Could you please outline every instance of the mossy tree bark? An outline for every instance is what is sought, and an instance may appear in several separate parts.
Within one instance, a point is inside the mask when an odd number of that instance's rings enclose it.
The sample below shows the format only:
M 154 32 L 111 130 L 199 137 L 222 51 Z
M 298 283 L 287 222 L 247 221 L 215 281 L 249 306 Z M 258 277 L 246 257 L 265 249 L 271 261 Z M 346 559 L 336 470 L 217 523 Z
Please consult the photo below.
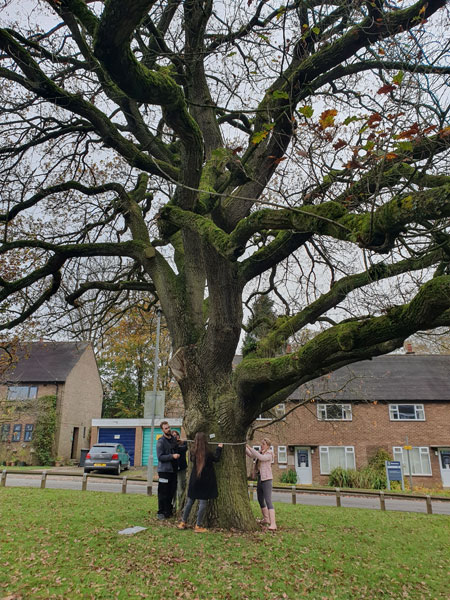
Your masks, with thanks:
M 1 330 L 7 335 L 33 319 L 48 334 L 82 335 L 87 317 L 101 332 L 131 307 L 146 310 L 156 302 L 162 307 L 173 345 L 172 370 L 183 393 L 186 432 L 191 439 L 200 429 L 228 444 L 217 468 L 221 498 L 211 506 L 210 521 L 225 527 L 254 528 L 247 496 L 243 443 L 255 417 L 286 399 L 299 385 L 349 363 L 392 351 L 414 332 L 450 324 L 450 193 L 448 112 L 441 91 L 450 70 L 442 61 L 445 28 L 440 19 L 445 0 L 421 0 L 396 4 L 295 1 L 275 8 L 266 2 L 114 0 L 94 4 L 79 0 L 48 0 L 49 30 L 37 37 L 34 12 L 0 30 L 0 75 L 3 85 L 0 162 L 2 239 L 0 247 Z M 244 305 L 256 293 L 272 294 L 280 314 L 234 370 L 233 363 L 243 326 Z

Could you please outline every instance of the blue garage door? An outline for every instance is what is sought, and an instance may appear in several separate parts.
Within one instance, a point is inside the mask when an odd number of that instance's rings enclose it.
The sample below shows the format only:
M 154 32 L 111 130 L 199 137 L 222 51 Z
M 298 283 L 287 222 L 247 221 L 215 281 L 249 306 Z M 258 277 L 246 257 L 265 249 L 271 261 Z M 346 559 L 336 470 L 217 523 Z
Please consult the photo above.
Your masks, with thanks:
M 134 428 L 99 428 L 98 438 L 98 442 L 103 443 L 114 442 L 123 444 L 130 456 L 130 461 L 131 465 L 134 465 L 136 429 Z
M 151 432 L 151 428 L 144 428 L 143 431 L 142 459 L 142 465 L 144 466 L 148 465 L 149 452 L 150 448 Z M 157 466 L 158 462 L 156 454 L 156 446 L 157 440 L 162 434 L 162 430 L 158 427 L 154 427 L 153 452 L 153 462 L 154 466 Z M 180 432 L 180 427 L 174 427 L 173 430 Z

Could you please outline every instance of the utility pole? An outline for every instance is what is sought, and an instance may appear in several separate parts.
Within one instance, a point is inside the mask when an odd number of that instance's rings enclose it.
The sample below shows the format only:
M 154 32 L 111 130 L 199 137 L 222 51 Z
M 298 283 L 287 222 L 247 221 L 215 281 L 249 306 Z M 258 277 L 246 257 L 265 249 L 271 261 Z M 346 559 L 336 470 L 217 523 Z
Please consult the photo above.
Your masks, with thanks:
M 154 467 L 153 463 L 154 461 L 153 453 L 154 439 L 155 416 L 156 408 L 157 386 L 159 359 L 159 348 L 160 326 L 162 310 L 158 308 L 156 309 L 157 319 L 157 326 L 155 348 L 153 383 L 153 395 L 152 408 L 150 445 L 147 469 L 147 482 L 149 493 L 151 493 L 152 487 Z

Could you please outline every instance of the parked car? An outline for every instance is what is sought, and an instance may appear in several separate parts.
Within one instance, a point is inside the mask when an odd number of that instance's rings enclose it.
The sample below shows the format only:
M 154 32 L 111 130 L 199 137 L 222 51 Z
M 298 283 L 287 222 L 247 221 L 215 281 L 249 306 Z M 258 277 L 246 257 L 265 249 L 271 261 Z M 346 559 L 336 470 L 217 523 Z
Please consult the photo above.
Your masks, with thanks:
M 84 472 L 88 473 L 94 470 L 104 472 L 112 472 L 116 475 L 120 474 L 121 470 L 129 469 L 130 465 L 130 456 L 122 444 L 118 443 L 98 443 L 91 447 L 91 448 L 86 456 L 84 466 Z

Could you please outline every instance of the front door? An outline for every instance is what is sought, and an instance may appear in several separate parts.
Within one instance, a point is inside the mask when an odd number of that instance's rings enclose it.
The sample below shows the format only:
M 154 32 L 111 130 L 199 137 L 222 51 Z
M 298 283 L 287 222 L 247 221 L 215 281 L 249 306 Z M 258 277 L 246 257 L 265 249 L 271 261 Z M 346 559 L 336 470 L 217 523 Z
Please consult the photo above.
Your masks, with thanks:
M 295 447 L 295 465 L 297 476 L 297 483 L 303 485 L 308 485 L 312 484 L 311 450 L 309 447 Z
M 441 472 L 442 482 L 444 488 L 450 488 L 450 448 L 441 448 L 438 450 L 439 456 L 439 460 Z
M 79 432 L 79 428 L 78 427 L 74 427 L 73 429 L 72 440 L 71 455 L 71 459 L 77 459 L 78 443 Z

